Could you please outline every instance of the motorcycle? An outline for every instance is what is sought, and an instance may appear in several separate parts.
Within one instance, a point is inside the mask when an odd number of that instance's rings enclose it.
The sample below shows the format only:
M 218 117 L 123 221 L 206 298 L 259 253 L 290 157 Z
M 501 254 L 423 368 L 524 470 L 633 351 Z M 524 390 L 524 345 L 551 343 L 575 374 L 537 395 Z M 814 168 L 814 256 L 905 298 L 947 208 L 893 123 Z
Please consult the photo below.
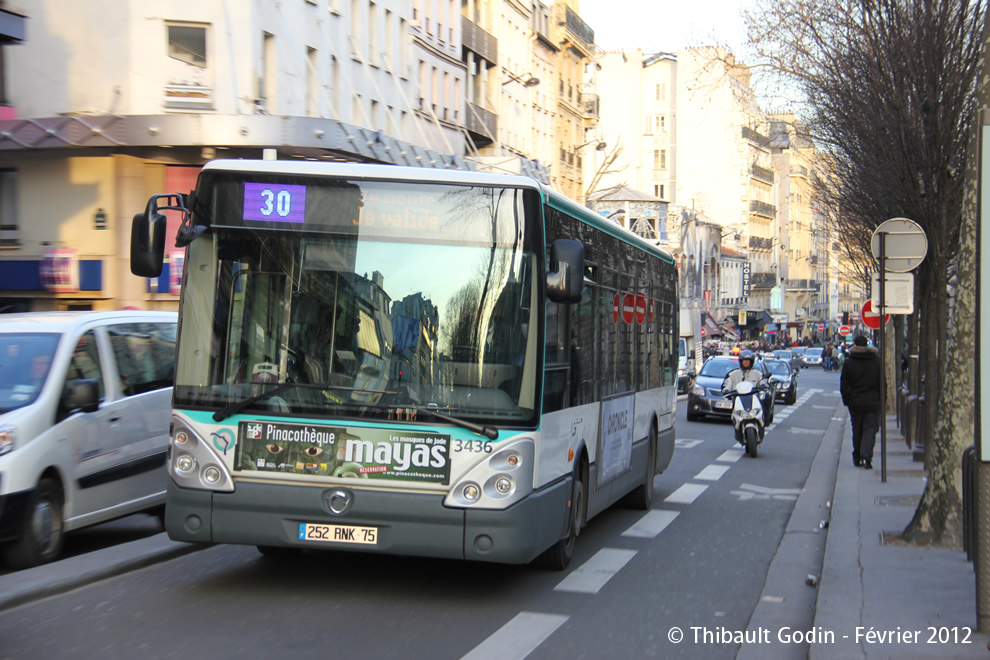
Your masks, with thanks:
M 751 457 L 756 458 L 758 454 L 758 446 L 762 443 L 765 433 L 763 407 L 756 393 L 758 389 L 753 383 L 748 381 L 740 381 L 733 390 L 722 394 L 727 398 L 733 401 L 732 418 L 736 440 L 745 447 L 746 451 Z M 764 385 L 760 389 L 767 389 Z

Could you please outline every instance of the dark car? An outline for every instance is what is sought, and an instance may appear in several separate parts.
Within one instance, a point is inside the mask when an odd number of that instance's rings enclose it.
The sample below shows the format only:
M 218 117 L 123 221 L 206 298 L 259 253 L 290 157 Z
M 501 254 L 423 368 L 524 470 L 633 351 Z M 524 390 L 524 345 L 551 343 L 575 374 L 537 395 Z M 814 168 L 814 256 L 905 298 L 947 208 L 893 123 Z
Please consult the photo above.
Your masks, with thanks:
M 688 392 L 687 409 L 687 421 L 696 421 L 708 415 L 727 419 L 731 419 L 732 402 L 721 395 L 722 382 L 727 374 L 739 366 L 738 356 L 716 356 L 708 359 L 701 368 Z M 760 394 L 760 400 L 764 410 L 765 425 L 772 424 L 774 413 L 775 385 L 770 379 L 770 373 L 762 360 L 755 359 L 753 368 L 761 371 L 770 387 L 769 391 Z
M 778 359 L 770 359 L 763 362 L 771 374 L 770 379 L 775 383 L 776 397 L 782 398 L 785 404 L 791 404 L 795 403 L 797 397 L 798 383 L 798 374 L 787 361 Z
M 803 366 L 807 367 L 814 366 L 822 367 L 822 358 L 823 348 L 819 347 L 810 347 L 802 355 Z
M 772 359 L 782 360 L 788 362 L 794 372 L 799 371 L 802 365 L 802 361 L 800 355 L 789 349 L 781 349 L 772 352 Z

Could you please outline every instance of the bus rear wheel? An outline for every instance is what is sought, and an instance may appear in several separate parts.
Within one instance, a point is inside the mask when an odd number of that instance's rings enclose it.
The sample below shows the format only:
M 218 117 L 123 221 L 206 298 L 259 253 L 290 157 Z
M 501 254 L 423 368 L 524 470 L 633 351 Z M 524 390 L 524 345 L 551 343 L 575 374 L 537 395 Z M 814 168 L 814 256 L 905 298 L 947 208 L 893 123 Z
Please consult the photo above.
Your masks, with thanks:
M 552 570 L 563 570 L 568 567 L 572 558 L 577 538 L 580 534 L 583 523 L 584 502 L 586 494 L 586 488 L 580 463 L 575 468 L 572 485 L 572 490 L 569 515 L 569 527 L 567 535 L 555 543 L 537 558 L 536 563 L 541 567 Z

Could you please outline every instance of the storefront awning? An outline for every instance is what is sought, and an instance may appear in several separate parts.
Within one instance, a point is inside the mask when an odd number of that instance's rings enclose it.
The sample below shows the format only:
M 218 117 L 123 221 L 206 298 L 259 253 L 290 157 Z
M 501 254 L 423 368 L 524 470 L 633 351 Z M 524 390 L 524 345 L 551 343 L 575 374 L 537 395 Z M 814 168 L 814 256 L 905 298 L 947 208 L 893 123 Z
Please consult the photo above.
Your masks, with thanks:
M 738 341 L 740 337 L 739 332 L 734 328 L 726 323 L 720 326 L 723 331 L 725 338 L 731 341 Z
M 721 328 L 708 313 L 703 313 L 703 322 L 702 326 L 705 332 L 705 337 L 723 336 L 723 332 Z

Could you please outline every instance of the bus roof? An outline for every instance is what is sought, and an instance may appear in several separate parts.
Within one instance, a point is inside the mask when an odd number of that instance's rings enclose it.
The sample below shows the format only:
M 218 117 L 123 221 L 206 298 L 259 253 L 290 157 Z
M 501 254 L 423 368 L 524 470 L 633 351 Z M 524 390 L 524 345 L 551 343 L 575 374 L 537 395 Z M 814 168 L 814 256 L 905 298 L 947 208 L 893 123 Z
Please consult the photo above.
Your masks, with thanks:
M 362 163 L 347 163 L 285 160 L 253 160 L 221 159 L 208 162 L 203 166 L 203 171 L 228 171 L 317 176 L 331 176 L 355 179 L 390 180 L 407 180 L 425 183 L 473 185 L 526 188 L 537 190 L 542 196 L 545 203 L 621 240 L 634 247 L 672 264 L 675 260 L 668 253 L 634 233 L 581 205 L 534 179 L 523 175 L 480 172 L 452 169 L 428 168 Z

